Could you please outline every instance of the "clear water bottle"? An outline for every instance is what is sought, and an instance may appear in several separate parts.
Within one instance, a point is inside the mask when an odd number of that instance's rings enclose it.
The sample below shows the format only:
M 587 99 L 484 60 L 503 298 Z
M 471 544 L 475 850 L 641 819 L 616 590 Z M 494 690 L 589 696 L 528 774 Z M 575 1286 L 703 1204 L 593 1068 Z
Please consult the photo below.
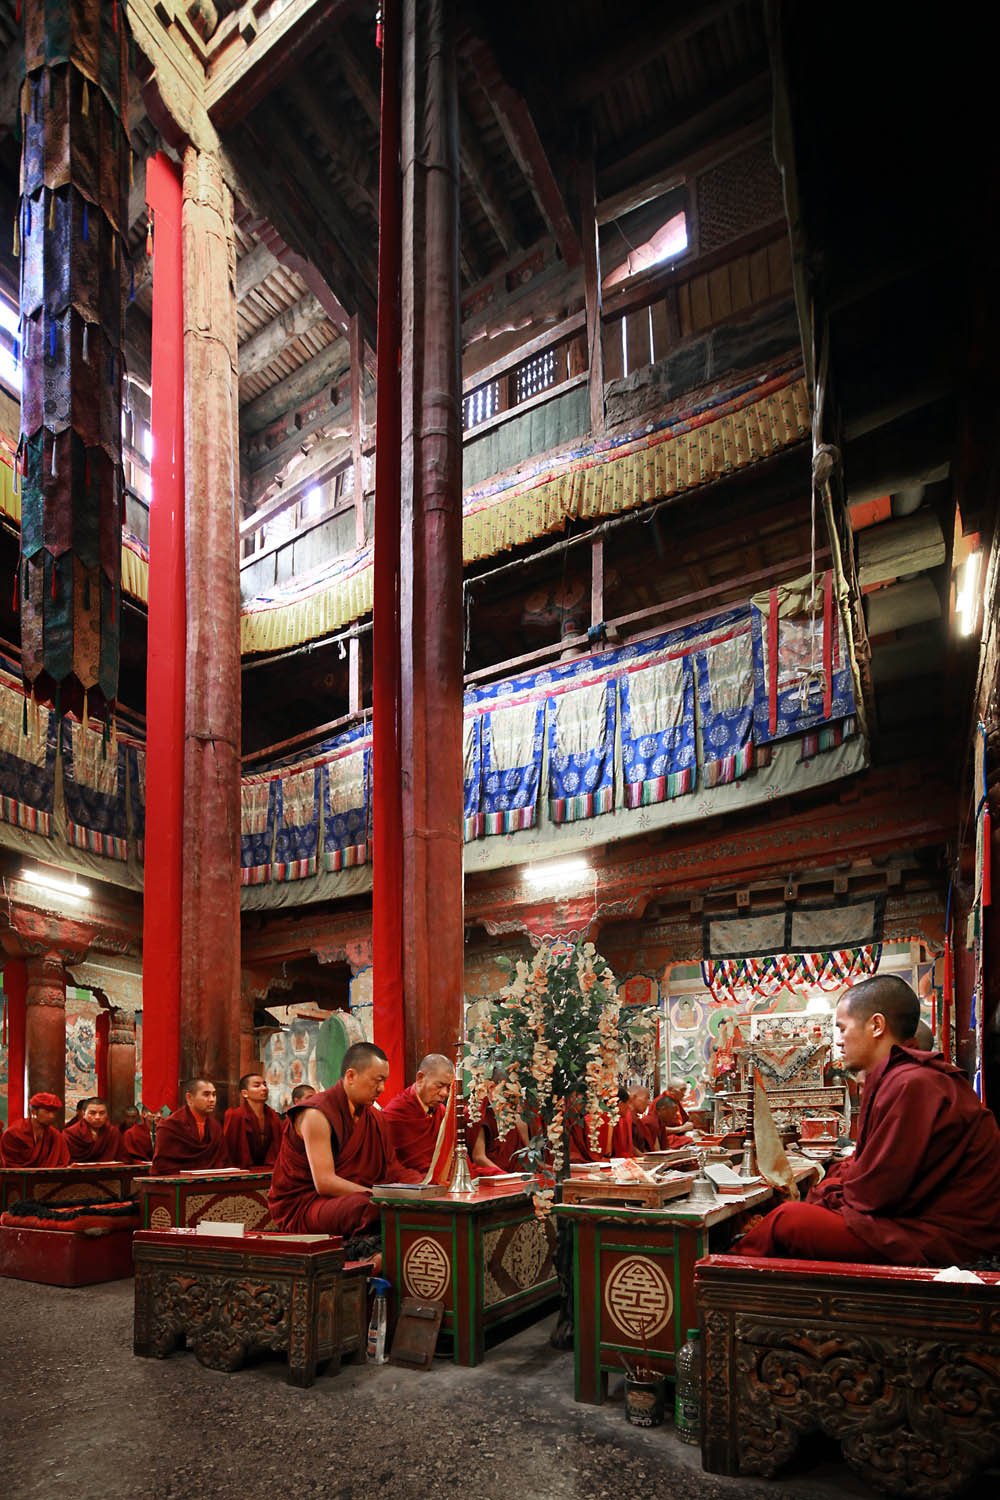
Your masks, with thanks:
M 390 1282 L 385 1278 L 373 1277 L 370 1282 L 374 1295 L 367 1342 L 367 1359 L 375 1363 L 384 1364 L 388 1359 L 387 1341 L 388 1325 L 388 1293 L 390 1289 Z
M 696 1445 L 700 1443 L 701 1378 L 701 1359 L 700 1334 L 698 1329 L 688 1329 L 685 1343 L 676 1357 L 675 1412 L 675 1424 L 677 1436 L 684 1442 Z

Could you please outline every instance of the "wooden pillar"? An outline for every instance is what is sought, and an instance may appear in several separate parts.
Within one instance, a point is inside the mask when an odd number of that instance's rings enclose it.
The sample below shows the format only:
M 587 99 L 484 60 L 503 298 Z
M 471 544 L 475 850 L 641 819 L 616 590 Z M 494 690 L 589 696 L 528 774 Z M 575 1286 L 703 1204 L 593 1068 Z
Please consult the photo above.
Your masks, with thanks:
M 403 986 L 408 1074 L 426 1050 L 450 1051 L 461 1029 L 463 1008 L 462 497 L 457 95 L 453 5 L 447 0 L 406 0 L 403 7 L 402 134 L 403 235 L 402 240 L 401 655 L 401 735 L 403 778 Z
M 3 970 L 3 988 L 6 1007 L 7 1037 L 7 1124 L 16 1122 L 27 1114 L 25 1089 L 26 1001 L 27 979 L 25 961 L 19 957 L 5 959 Z
M 184 384 L 186 591 L 187 602 L 180 1043 L 181 1078 L 202 1072 L 216 1083 L 220 1109 L 238 1098 L 240 997 L 239 837 L 240 825 L 240 695 L 238 533 L 238 394 L 234 247 L 231 202 L 216 156 L 187 148 L 183 167 L 182 248 L 184 327 Z
M 136 1022 L 135 1013 L 127 1009 L 112 1007 L 110 1013 L 110 1022 L 108 1044 L 108 1104 L 112 1120 L 119 1121 L 122 1117 L 124 1110 L 135 1104 L 136 1064 Z
M 254 999 L 252 994 L 241 992 L 240 1005 L 239 1066 L 239 1078 L 253 1070 L 258 1064 L 256 1038 L 254 1026 Z
M 578 179 L 582 222 L 582 239 L 586 312 L 586 337 L 588 357 L 591 430 L 593 436 L 602 434 L 605 424 L 604 385 L 605 375 L 603 343 L 602 299 L 594 165 L 592 156 L 579 165 Z
M 102 1005 L 95 1019 L 95 1075 L 96 1095 L 108 1101 L 109 1095 L 110 1010 L 104 1002 L 104 997 L 97 992 L 92 992 L 94 998 Z
M 36 1092 L 51 1092 L 63 1100 L 65 1095 L 66 1031 L 65 1011 L 66 991 L 66 975 L 62 955 L 55 950 L 41 953 L 26 958 L 27 979 L 25 1040 L 28 1099 Z
M 352 462 L 354 477 L 355 541 L 357 547 L 363 547 L 366 539 L 365 523 L 362 441 L 363 399 L 362 339 L 359 316 L 355 314 L 351 317 L 349 329 L 350 373 L 350 390 L 352 425 Z

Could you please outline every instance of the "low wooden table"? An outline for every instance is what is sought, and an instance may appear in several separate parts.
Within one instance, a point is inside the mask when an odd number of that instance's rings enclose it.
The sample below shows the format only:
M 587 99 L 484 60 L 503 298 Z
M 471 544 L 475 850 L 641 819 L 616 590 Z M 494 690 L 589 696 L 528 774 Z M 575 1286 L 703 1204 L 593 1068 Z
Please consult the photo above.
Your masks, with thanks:
M 393 1285 L 394 1311 L 401 1295 L 446 1303 L 442 1330 L 451 1335 L 454 1363 L 474 1366 L 484 1358 L 486 1333 L 534 1308 L 552 1303 L 558 1291 L 553 1258 L 556 1235 L 551 1222 L 542 1223 L 535 1215 L 532 1198 L 523 1183 L 494 1185 L 482 1178 L 479 1192 L 465 1197 L 442 1192 L 441 1196 L 382 1200 L 383 1273 Z
M 139 1177 L 134 1184 L 138 1196 L 143 1230 L 163 1230 L 171 1228 L 192 1228 L 202 1221 L 241 1223 L 249 1233 L 276 1229 L 266 1201 L 271 1181 L 271 1170 L 245 1171 L 233 1169 L 224 1173 L 199 1173 Z
M 336 1236 L 287 1236 L 274 1233 L 236 1237 L 206 1234 L 190 1228 L 136 1232 L 133 1242 L 135 1266 L 134 1353 L 144 1357 L 167 1357 L 185 1340 L 201 1363 L 211 1369 L 233 1371 L 240 1368 L 248 1354 L 262 1350 L 287 1353 L 289 1384 L 302 1387 L 312 1385 L 318 1363 L 328 1360 L 335 1374 L 344 1355 L 361 1353 L 364 1336 L 364 1317 L 368 1264 L 344 1268 L 343 1240 Z
M 122 1201 L 132 1196 L 134 1180 L 149 1169 L 144 1164 L 99 1162 L 77 1164 L 54 1168 L 0 1167 L 0 1213 L 12 1204 L 24 1200 L 53 1203 Z
M 697 1326 L 694 1264 L 708 1252 L 710 1241 L 720 1250 L 726 1247 L 749 1214 L 766 1210 L 773 1195 L 771 1187 L 762 1186 L 738 1197 L 721 1197 L 709 1207 L 682 1198 L 659 1210 L 571 1204 L 556 1206 L 556 1217 L 573 1228 L 575 1400 L 599 1405 L 606 1398 L 608 1373 L 625 1373 L 619 1355 L 654 1366 L 673 1379 L 676 1354 L 685 1342 L 686 1330 Z

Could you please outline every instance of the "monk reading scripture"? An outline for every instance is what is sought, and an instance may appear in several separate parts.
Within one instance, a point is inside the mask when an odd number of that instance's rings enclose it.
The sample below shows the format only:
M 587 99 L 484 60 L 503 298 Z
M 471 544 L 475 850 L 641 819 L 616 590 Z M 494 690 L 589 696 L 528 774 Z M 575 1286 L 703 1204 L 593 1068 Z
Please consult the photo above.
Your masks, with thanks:
M 121 1141 L 118 1127 L 110 1123 L 107 1103 L 99 1097 L 91 1097 L 86 1103 L 82 1118 L 66 1127 L 63 1133 L 72 1161 L 79 1162 L 114 1161 L 121 1160 Z
M 29 1098 L 29 1117 L 9 1126 L 0 1137 L 0 1163 L 7 1167 L 62 1167 L 70 1164 L 69 1150 L 63 1135 L 55 1126 L 55 1121 L 64 1106 L 56 1095 L 39 1091 Z
M 246 1170 L 273 1165 L 277 1155 L 284 1123 L 280 1115 L 267 1104 L 268 1085 L 260 1073 L 249 1073 L 240 1079 L 240 1106 L 226 1110 L 223 1129 L 231 1164 Z
M 738 1254 L 926 1266 L 961 1264 L 1000 1252 L 1000 1130 L 993 1115 L 981 1105 L 964 1074 L 938 1054 L 913 1050 L 911 1042 L 919 1015 L 919 1001 L 910 986 L 896 976 L 875 976 L 846 991 L 837 1008 L 836 1021 L 846 1070 L 866 1074 L 854 1157 L 809 1192 L 806 1202 L 785 1204 L 769 1214 L 734 1247 Z
M 157 1124 L 152 1170 L 153 1175 L 174 1174 L 183 1171 L 211 1170 L 231 1165 L 221 1125 L 215 1117 L 216 1092 L 214 1084 L 206 1078 L 191 1078 L 184 1087 L 185 1105 Z
M 154 1114 L 144 1107 L 141 1115 L 135 1124 L 131 1125 L 122 1132 L 122 1160 L 146 1162 L 151 1161 L 153 1154 L 153 1143 L 150 1124 Z
M 656 1098 L 644 1117 L 645 1121 L 655 1126 L 657 1143 L 656 1149 L 672 1149 L 687 1144 L 691 1128 L 689 1118 L 676 1094 L 669 1086 L 667 1090 Z
M 420 1062 L 414 1083 L 393 1098 L 382 1111 L 382 1118 L 393 1150 L 401 1163 L 422 1175 L 426 1174 L 430 1166 L 449 1094 L 454 1078 L 454 1067 L 448 1058 L 441 1054 L 429 1054 Z
M 383 1089 L 390 1068 L 384 1052 L 372 1043 L 357 1043 L 348 1048 L 342 1060 L 340 1082 L 288 1110 L 288 1121 L 274 1167 L 267 1201 L 277 1227 L 285 1232 L 323 1232 L 348 1237 L 379 1223 L 379 1208 L 371 1200 L 371 1188 L 378 1182 L 420 1181 L 424 1174 L 400 1164 L 390 1143 L 382 1114 L 371 1107 Z

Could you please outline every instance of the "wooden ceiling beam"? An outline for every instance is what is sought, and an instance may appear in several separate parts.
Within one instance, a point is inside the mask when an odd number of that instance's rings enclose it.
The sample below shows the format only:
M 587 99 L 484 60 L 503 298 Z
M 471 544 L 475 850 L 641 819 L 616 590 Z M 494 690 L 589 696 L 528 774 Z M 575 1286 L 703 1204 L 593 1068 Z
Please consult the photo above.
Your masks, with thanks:
M 332 160 L 350 179 L 353 185 L 377 218 L 377 193 L 370 184 L 377 170 L 377 156 L 357 140 L 350 125 L 330 98 L 328 93 L 321 94 L 316 85 L 304 75 L 296 79 L 294 93 L 285 96 L 299 112 Z
M 354 50 L 346 37 L 340 37 L 335 55 L 337 63 L 349 87 L 366 115 L 376 130 L 380 130 L 380 86 L 373 82 L 365 65 Z
M 319 301 L 310 293 L 252 335 L 238 348 L 239 378 L 247 378 L 267 368 L 282 351 L 285 345 L 313 329 L 326 320 L 326 313 Z
M 241 431 L 250 434 L 263 430 L 286 413 L 306 405 L 325 389 L 339 385 L 349 372 L 350 366 L 347 342 L 341 338 L 337 338 L 288 376 L 241 408 L 240 417 Z
M 717 0 L 712 5 L 694 0 L 678 11 L 677 6 L 653 7 L 640 25 L 626 27 L 617 43 L 602 44 L 599 55 L 588 65 L 569 58 L 561 71 L 562 85 L 558 91 L 560 104 L 570 110 L 581 109 L 626 77 L 734 9 L 739 0 Z
M 279 261 L 266 244 L 258 242 L 238 261 L 236 271 L 236 294 L 238 303 L 243 301 L 252 291 L 266 280 L 279 265 Z
M 579 264 L 582 257 L 580 238 L 531 112 L 524 98 L 504 77 L 492 48 L 482 36 L 468 34 L 463 43 L 463 53 L 492 108 L 509 147 L 527 181 L 543 219 L 556 241 L 564 260 L 571 266 Z
M 509 205 L 497 186 L 492 170 L 479 139 L 476 125 L 469 113 L 459 104 L 459 137 L 461 170 L 479 201 L 488 220 L 506 255 L 511 256 L 523 247 L 523 240 Z

